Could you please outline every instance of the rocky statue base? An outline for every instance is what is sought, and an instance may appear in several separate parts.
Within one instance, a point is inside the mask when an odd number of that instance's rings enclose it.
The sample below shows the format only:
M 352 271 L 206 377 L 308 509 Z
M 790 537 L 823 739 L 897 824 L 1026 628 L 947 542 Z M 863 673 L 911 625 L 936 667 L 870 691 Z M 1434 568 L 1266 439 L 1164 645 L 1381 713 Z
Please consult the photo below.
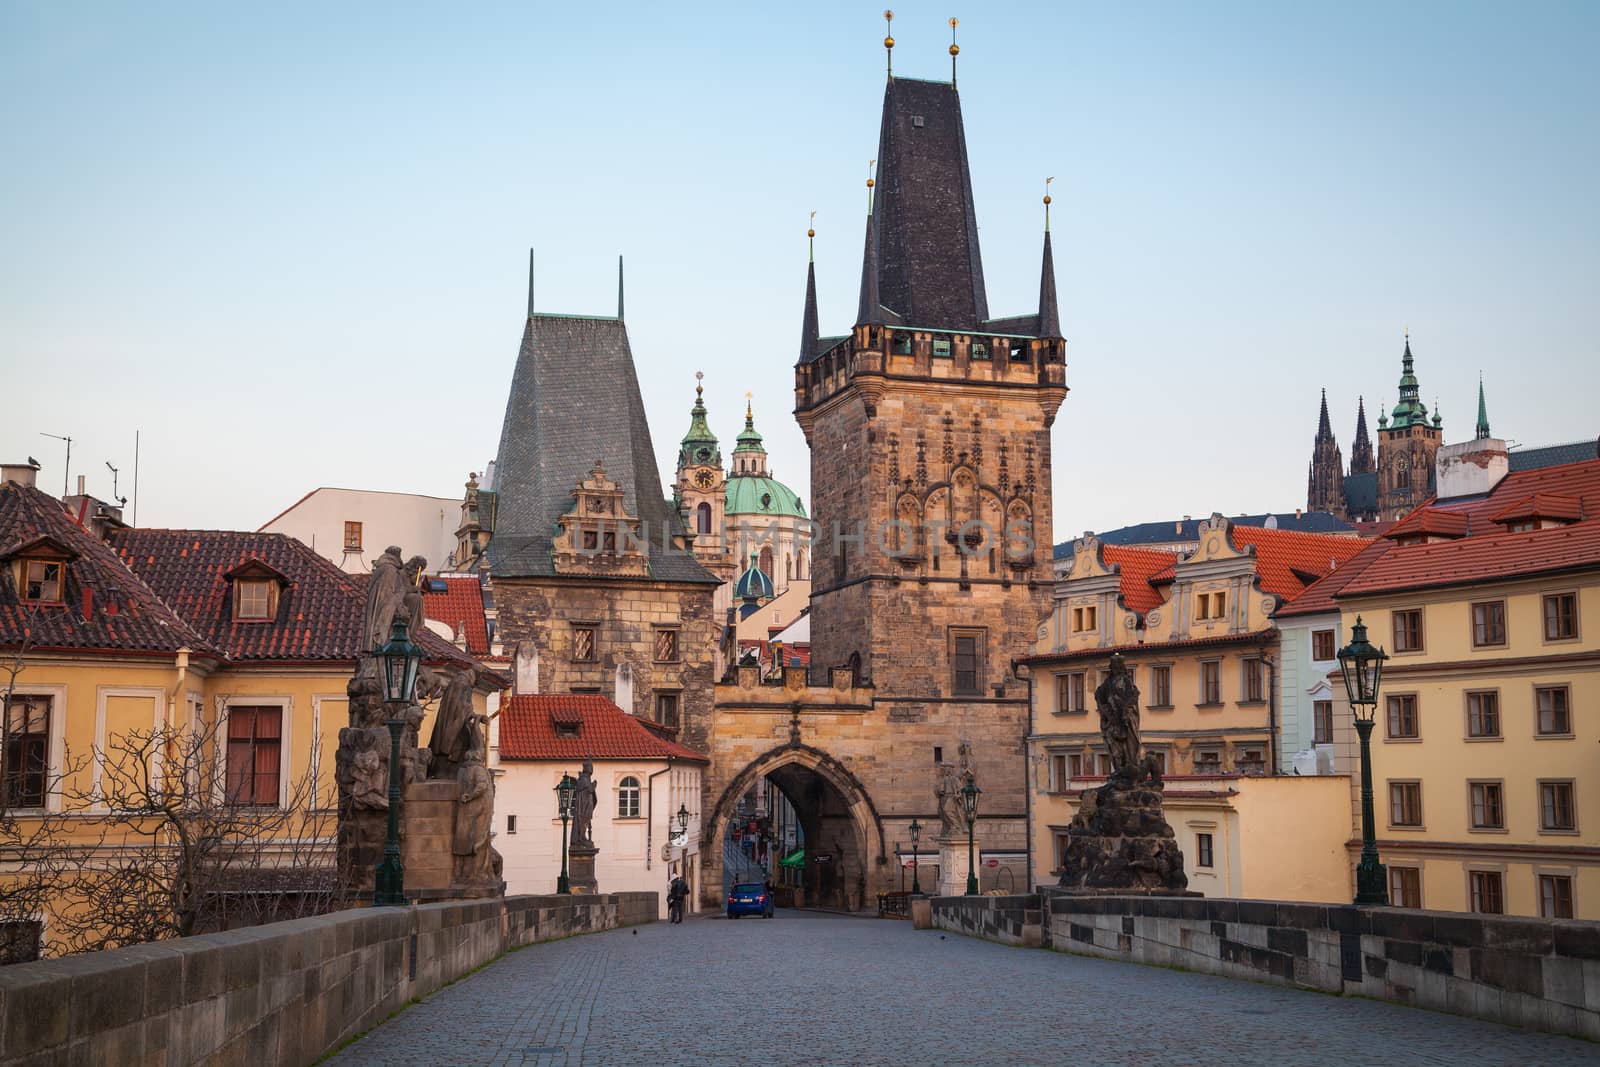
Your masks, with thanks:
M 1160 777 L 1117 775 L 1101 787 L 1081 793 L 1079 810 L 1069 827 L 1067 851 L 1060 886 L 1065 889 L 1142 892 L 1183 892 L 1187 887 L 1182 855 L 1173 831 L 1163 815 L 1163 791 Z
M 591 845 L 571 845 L 568 851 L 569 881 L 572 892 L 576 894 L 593 894 L 598 892 L 598 885 L 595 871 L 598 848 Z

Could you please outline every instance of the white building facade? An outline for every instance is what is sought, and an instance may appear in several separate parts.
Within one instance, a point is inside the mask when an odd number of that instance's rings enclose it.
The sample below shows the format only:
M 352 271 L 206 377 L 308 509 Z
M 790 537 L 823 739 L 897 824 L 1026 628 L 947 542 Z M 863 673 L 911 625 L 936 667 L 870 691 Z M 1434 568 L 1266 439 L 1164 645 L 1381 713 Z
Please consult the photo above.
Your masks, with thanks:
M 456 532 L 461 522 L 462 499 L 368 490 L 321 487 L 310 492 L 262 526 L 260 531 L 282 533 L 296 538 L 348 573 L 367 573 L 371 562 L 390 545 L 398 545 L 406 556 L 423 555 L 428 561 L 430 573 L 450 569 L 457 546 Z

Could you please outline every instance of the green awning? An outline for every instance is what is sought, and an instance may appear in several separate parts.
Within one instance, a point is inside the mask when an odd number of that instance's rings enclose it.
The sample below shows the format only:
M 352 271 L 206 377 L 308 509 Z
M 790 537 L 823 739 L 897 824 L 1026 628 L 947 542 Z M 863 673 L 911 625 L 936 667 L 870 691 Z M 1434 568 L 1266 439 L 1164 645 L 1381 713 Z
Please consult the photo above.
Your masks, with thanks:
M 803 867 L 805 860 L 805 852 L 803 848 L 800 848 L 783 857 L 779 862 L 778 867 Z

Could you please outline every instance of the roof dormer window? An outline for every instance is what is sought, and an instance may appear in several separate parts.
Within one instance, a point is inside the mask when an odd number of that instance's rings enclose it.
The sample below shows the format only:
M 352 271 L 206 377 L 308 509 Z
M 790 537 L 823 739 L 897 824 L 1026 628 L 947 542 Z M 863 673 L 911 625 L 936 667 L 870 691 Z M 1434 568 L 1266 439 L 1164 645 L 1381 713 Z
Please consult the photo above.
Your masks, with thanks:
M 275 584 L 268 580 L 241 580 L 235 582 L 236 601 L 234 618 L 239 621 L 263 621 L 273 618 L 272 603 Z
M 51 560 L 27 559 L 23 562 L 22 600 L 29 603 L 52 604 L 61 604 L 65 568 L 63 562 Z

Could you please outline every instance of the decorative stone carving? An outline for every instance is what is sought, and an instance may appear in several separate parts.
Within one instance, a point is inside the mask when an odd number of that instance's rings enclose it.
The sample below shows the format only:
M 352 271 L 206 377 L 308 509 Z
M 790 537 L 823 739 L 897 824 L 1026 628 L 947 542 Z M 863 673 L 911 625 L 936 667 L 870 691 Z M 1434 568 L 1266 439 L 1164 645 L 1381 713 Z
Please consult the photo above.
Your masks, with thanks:
M 452 836 L 453 880 L 459 886 L 474 886 L 496 879 L 493 874 L 497 859 L 490 845 L 493 812 L 494 786 L 492 775 L 484 763 L 484 750 L 479 744 L 467 752 L 456 773 L 456 780 L 459 788 Z
M 457 769 L 468 760 L 468 754 L 478 740 L 477 719 L 473 711 L 473 688 L 476 681 L 476 672 L 469 668 L 454 672 L 442 695 L 429 745 L 430 756 L 428 776 L 435 779 L 455 777 Z
M 586 760 L 578 778 L 573 797 L 573 810 L 570 842 L 574 845 L 592 846 L 592 822 L 597 806 L 598 797 L 593 775 L 593 763 Z
M 961 783 L 954 765 L 947 762 L 940 762 L 935 792 L 940 820 L 940 839 L 957 839 L 966 833 L 965 815 L 961 804 Z
M 1112 762 L 1112 772 L 1104 786 L 1081 793 L 1079 809 L 1068 830 L 1068 845 L 1060 884 L 1065 888 L 1181 892 L 1188 885 L 1175 835 L 1163 815 L 1163 783 L 1156 757 L 1140 755 L 1138 693 L 1121 655 L 1113 655 L 1107 677 L 1095 691 L 1103 738 Z

